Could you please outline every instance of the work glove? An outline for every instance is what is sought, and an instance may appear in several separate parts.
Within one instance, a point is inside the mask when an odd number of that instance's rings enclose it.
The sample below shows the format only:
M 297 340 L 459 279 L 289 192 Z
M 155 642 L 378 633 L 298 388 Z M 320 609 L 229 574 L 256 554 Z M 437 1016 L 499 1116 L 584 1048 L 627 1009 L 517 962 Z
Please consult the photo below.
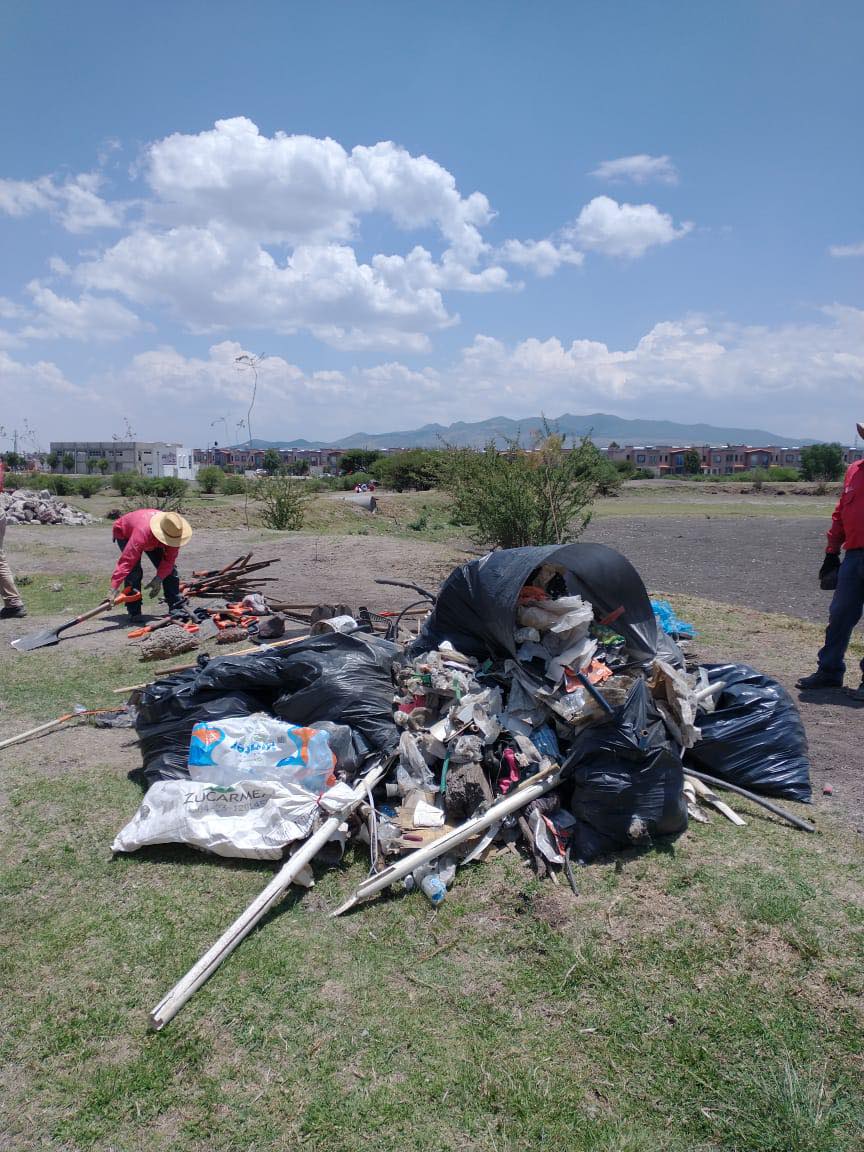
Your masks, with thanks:
M 161 591 L 162 587 L 162 580 L 156 575 L 146 586 L 150 599 L 155 599 Z
M 836 589 L 838 580 L 838 574 L 840 566 L 840 558 L 838 554 L 834 553 L 826 553 L 825 558 L 819 572 L 820 588 L 824 590 L 832 590 Z

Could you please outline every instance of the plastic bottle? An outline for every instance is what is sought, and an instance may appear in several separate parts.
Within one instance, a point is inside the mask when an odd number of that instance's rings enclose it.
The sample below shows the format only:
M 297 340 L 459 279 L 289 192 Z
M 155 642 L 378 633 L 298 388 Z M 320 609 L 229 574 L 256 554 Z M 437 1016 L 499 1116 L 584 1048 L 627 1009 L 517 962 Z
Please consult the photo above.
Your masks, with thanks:
M 447 893 L 447 888 L 443 881 L 437 872 L 430 872 L 421 880 L 420 887 L 422 892 L 433 906 L 437 906 L 445 900 Z

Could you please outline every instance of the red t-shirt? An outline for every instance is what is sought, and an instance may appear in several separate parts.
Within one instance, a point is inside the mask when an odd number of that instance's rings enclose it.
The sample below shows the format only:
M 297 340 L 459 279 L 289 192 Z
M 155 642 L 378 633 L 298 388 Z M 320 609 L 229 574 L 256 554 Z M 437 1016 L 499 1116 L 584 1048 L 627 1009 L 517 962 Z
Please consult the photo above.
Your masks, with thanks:
M 112 587 L 121 587 L 131 571 L 140 561 L 143 553 L 162 548 L 163 558 L 156 571 L 156 575 L 162 580 L 170 574 L 175 564 L 179 549 L 166 546 L 150 530 L 150 519 L 159 512 L 154 509 L 137 509 L 120 517 L 114 522 L 112 535 L 114 540 L 127 540 L 111 579 Z

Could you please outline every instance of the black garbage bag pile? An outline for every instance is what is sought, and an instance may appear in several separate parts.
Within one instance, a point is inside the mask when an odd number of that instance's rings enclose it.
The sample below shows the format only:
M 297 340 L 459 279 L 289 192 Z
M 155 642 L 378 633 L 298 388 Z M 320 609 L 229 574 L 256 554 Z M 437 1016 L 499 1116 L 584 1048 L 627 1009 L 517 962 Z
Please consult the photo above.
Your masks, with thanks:
M 136 726 L 143 761 L 142 778 L 148 786 L 156 781 L 189 777 L 188 758 L 192 728 L 197 724 L 267 712 L 305 727 L 323 721 L 351 727 L 353 748 L 333 748 L 342 763 L 353 766 L 370 752 L 387 752 L 399 739 L 393 719 L 391 665 L 395 647 L 373 637 L 327 633 L 280 648 L 266 648 L 248 655 L 223 657 L 151 684 L 142 694 Z
M 753 790 L 800 799 L 809 799 L 809 769 L 800 721 L 791 701 L 778 685 L 748 668 L 726 665 L 687 674 L 681 650 L 658 629 L 650 600 L 637 572 L 620 553 L 596 543 L 498 551 L 459 567 L 447 578 L 418 638 L 403 648 L 362 632 L 330 633 L 248 655 L 224 657 L 150 686 L 142 698 L 138 728 L 146 782 L 183 775 L 192 728 L 196 723 L 263 711 L 298 726 L 329 724 L 350 733 L 350 747 L 337 756 L 346 779 L 372 754 L 389 756 L 390 769 L 375 801 L 372 862 L 413 851 L 531 780 L 556 777 L 554 791 L 494 828 L 488 842 L 523 840 L 540 872 L 677 835 L 687 827 L 684 759 Z M 448 878 L 470 845 L 460 854 L 432 869 Z M 726 685 L 715 710 L 706 689 L 720 679 Z M 414 876 L 420 887 L 429 870 Z

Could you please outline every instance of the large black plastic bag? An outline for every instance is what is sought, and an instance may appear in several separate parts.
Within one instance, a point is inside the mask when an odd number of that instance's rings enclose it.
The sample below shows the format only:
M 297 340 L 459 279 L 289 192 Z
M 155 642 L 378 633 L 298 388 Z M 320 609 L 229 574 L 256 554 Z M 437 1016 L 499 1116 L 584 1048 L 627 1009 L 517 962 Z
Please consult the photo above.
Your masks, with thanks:
M 198 670 L 194 669 L 157 681 L 143 691 L 139 706 L 136 727 L 143 765 L 137 775 L 147 787 L 159 780 L 189 778 L 188 757 L 192 730 L 196 723 L 209 723 L 231 716 L 246 716 L 264 710 L 265 704 L 261 699 L 248 693 L 200 690 L 197 685 Z
M 574 782 L 570 809 L 578 821 L 573 833 L 572 855 L 583 861 L 633 845 L 648 843 L 652 838 L 676 835 L 687 828 L 687 809 L 683 791 L 683 772 L 680 756 L 652 702 L 645 681 L 638 678 L 624 703 L 607 723 L 591 725 L 576 737 L 565 764 L 565 776 Z
M 796 705 L 784 688 L 774 680 L 746 665 L 727 664 L 705 666 L 710 683 L 722 681 L 726 684 L 713 713 L 698 713 L 697 722 L 703 736 L 686 755 L 698 769 L 752 791 L 802 802 L 811 801 L 810 768 L 806 735 Z
M 574 544 L 497 550 L 455 569 L 441 587 L 435 607 L 411 652 L 422 653 L 448 639 L 460 652 L 481 658 L 515 654 L 514 634 L 519 593 L 534 570 L 544 564 L 554 564 L 569 569 L 568 594 L 578 594 L 593 607 L 598 620 L 622 607 L 625 611 L 614 620 L 614 630 L 624 637 L 628 654 L 634 660 L 647 663 L 657 652 L 658 630 L 648 594 L 637 571 L 623 555 L 603 544 Z
M 389 751 L 398 743 L 399 733 L 393 720 L 393 689 L 391 669 L 395 646 L 375 638 L 335 633 L 322 635 L 285 648 L 281 671 L 282 693 L 275 701 L 273 710 L 277 716 L 292 723 L 306 725 L 327 721 L 347 725 L 374 751 Z

